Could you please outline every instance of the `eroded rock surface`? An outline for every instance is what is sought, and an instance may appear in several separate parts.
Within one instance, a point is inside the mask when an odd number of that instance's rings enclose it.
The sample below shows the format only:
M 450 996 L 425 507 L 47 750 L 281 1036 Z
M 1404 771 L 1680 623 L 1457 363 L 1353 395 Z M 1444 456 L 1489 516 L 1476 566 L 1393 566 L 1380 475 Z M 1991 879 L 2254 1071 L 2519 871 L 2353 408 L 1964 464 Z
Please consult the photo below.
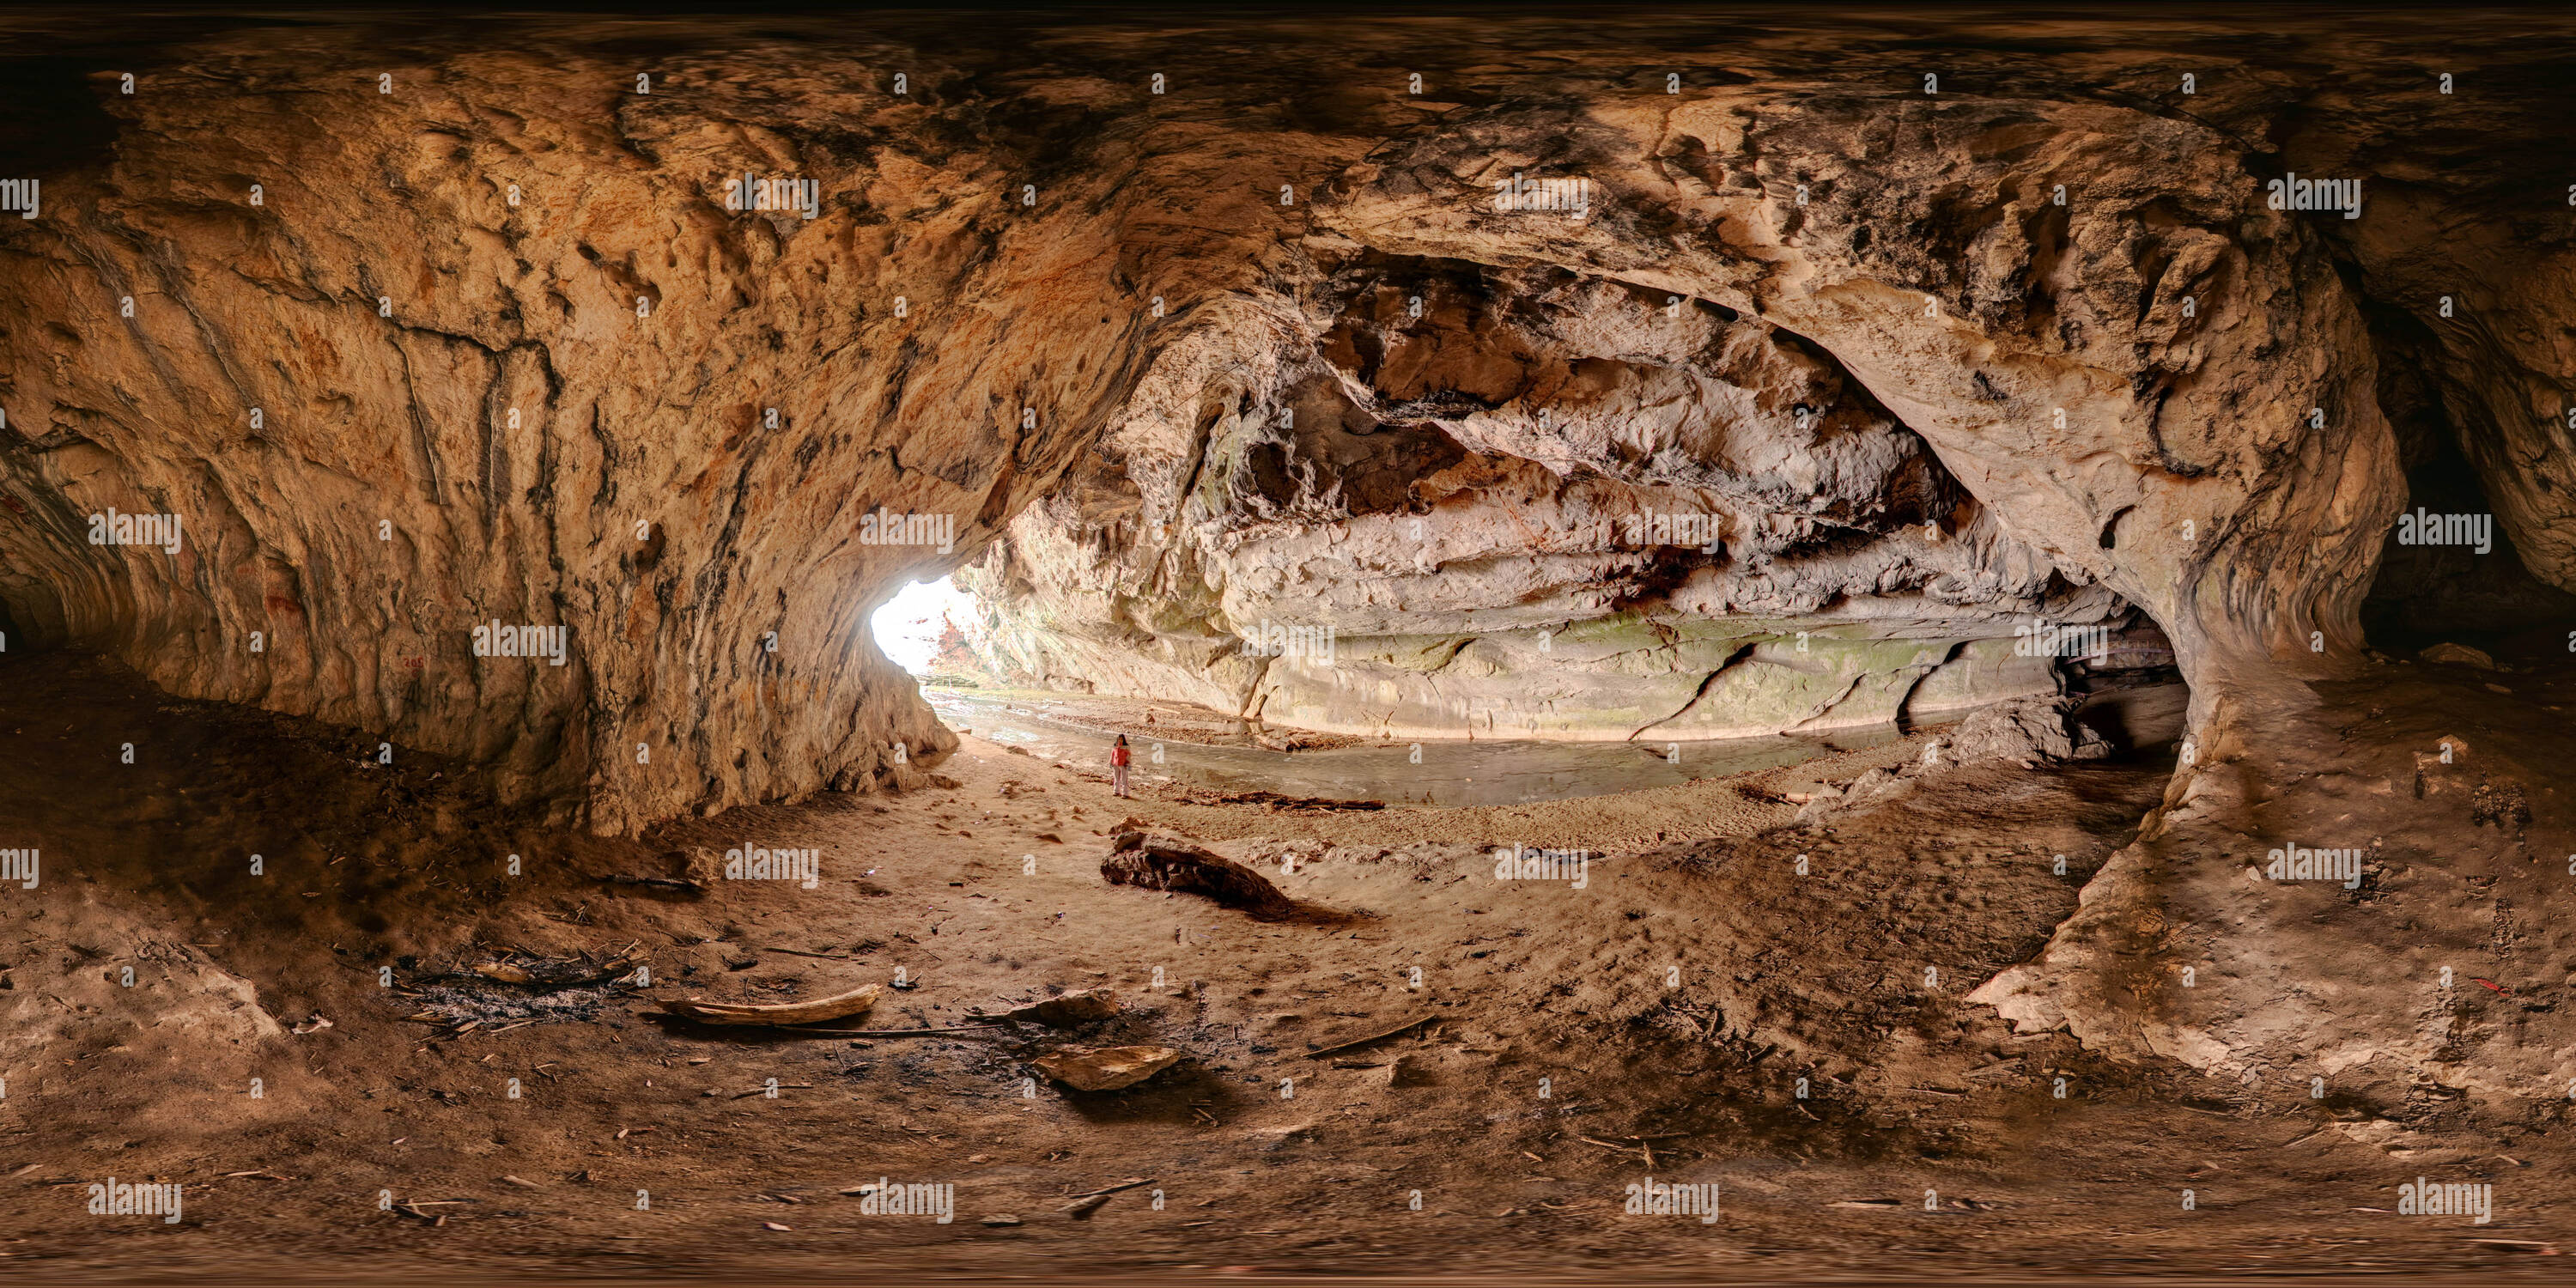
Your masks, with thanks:
M 2118 597 L 2007 536 L 1914 436 L 1810 344 L 1726 309 L 1551 270 L 1486 270 L 1468 253 L 1435 260 L 1342 253 L 1327 264 L 1343 300 L 1265 356 L 1269 380 L 1245 387 L 1245 364 L 1149 375 L 1126 419 L 1060 493 L 1024 514 L 964 581 L 994 605 L 976 643 L 992 671 L 1033 685 L 1175 695 L 1270 723 L 1389 737 L 1709 738 L 1880 723 L 2056 689 L 2049 655 L 2027 647 L 2033 623 L 2102 623 L 2126 612 Z
M 26 633 L 115 650 L 169 688 L 310 713 L 497 765 L 521 794 L 565 796 L 605 828 L 864 781 L 945 738 L 863 636 L 862 612 L 904 580 L 961 564 L 1018 517 L 984 584 L 1005 605 L 995 650 L 1030 674 L 1191 693 L 1285 723 L 1411 735 L 1705 736 L 1861 722 L 2045 689 L 2041 667 L 1994 656 L 2011 623 L 2153 613 L 2185 659 L 2339 657 L 2398 485 L 2361 316 L 2306 217 L 2266 209 L 2237 135 L 2186 116 L 2055 93 L 1903 92 L 1872 84 L 1869 56 L 1825 80 L 1757 77 L 1686 59 L 1686 95 L 1612 81 L 1588 88 L 1487 66 L 1317 101 L 1296 85 L 1375 83 L 1310 51 L 1246 79 L 1219 54 L 1083 37 L 932 58 L 915 45 L 745 41 L 612 58 L 580 45 L 418 56 L 371 84 L 324 34 L 204 43 L 128 97 L 103 73 L 83 86 L 113 143 L 57 175 L 47 217 L 8 230 L 12 422 L 4 593 Z M 86 517 L 110 509 L 193 520 L 177 554 L 85 543 Z M 567 627 L 562 663 L 474 654 L 474 626 Z M 1582 210 L 1496 210 L 1496 183 L 1580 179 Z M 1333 631 L 1335 670 L 1245 649 L 1272 629 Z M 788 209 L 728 210 L 734 179 L 790 178 Z
M 2322 752 L 2358 726 L 2315 686 L 2361 682 L 2361 607 L 2416 471 L 2444 456 L 2535 584 L 2576 589 L 2563 319 L 2570 239 L 2553 156 L 2567 123 L 2550 50 L 2501 19 L 2446 32 L 2468 92 L 2436 91 L 2403 23 L 2365 20 L 2275 46 L 2216 19 L 2136 32 L 1963 23 L 1944 44 L 1892 20 L 1758 26 L 1715 20 L 1353 24 L 1347 41 L 1245 20 L 1217 40 L 1094 23 L 968 36 L 928 18 L 847 30 L 659 23 L 611 39 L 541 23 L 389 43 L 338 32 L 200 34 L 142 59 L 133 95 L 103 66 L 30 111 L 43 214 L 0 223 L 0 602 L 14 636 L 113 652 L 170 691 L 322 716 L 398 746 L 454 754 L 604 830 L 905 775 L 949 738 L 863 633 L 864 612 L 906 581 L 963 567 L 995 606 L 985 655 L 1013 674 L 1185 696 L 1267 720 L 1403 736 L 1697 737 L 1868 720 L 2050 689 L 2013 628 L 2153 619 L 2194 688 L 2192 730 L 2168 804 L 2042 956 L 1980 996 L 2100 1042 L 2229 1070 L 2366 1048 L 2429 1061 L 2452 1047 L 2381 1031 L 2423 1007 L 2419 979 L 2397 971 L 2261 1000 L 2176 985 L 2191 944 L 2243 979 L 2350 943 L 2288 899 L 2248 905 L 2228 889 L 2261 828 L 2317 822 L 2366 831 L 2395 801 L 2357 788 L 2340 811 L 2288 818 L 2272 794 L 2341 773 Z M 2294 174 L 2360 183 L 2354 213 L 2266 201 Z M 184 521 L 168 544 L 93 544 L 108 511 Z M 732 177 L 789 179 L 790 208 L 751 210 L 726 207 Z M 1553 185 L 1540 209 L 1497 208 L 1524 180 Z M 477 653 L 476 626 L 543 629 Z M 2412 863 L 2467 872 L 2427 835 Z

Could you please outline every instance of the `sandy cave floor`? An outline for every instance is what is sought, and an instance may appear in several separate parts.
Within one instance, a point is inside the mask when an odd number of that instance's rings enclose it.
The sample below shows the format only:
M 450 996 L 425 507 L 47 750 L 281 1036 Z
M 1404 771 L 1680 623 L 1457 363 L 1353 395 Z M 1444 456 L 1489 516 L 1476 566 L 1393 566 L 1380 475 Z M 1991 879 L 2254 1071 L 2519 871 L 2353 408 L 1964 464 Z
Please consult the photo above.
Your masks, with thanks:
M 2164 788 L 2171 749 L 2065 770 L 1957 769 L 1901 806 L 1814 834 L 1778 832 L 1795 810 L 1758 797 L 1905 758 L 1915 741 L 1734 781 L 1512 808 L 1343 812 L 1113 799 L 1102 780 L 971 739 L 913 791 L 735 811 L 628 841 L 574 836 L 487 804 L 455 768 L 422 756 L 368 766 L 356 735 L 258 712 L 166 699 L 94 658 L 10 658 L 0 716 L 21 751 L 0 789 L 0 815 L 47 856 L 39 889 L 0 891 L 0 1006 L 9 1026 L 0 1126 L 0 1255 L 17 1275 L 186 1271 L 194 1279 L 558 1273 L 837 1276 L 1567 1272 L 1620 1278 L 1795 1277 L 1939 1264 L 1964 1270 L 2160 1273 L 2474 1269 L 2484 1277 L 2556 1265 L 2571 1169 L 2556 1121 L 2472 1127 L 2463 1114 L 2415 1114 L 2408 1158 L 2374 1145 L 2364 1110 L 2090 1059 L 2064 1034 L 2019 1036 L 1960 995 L 2037 948 Z M 946 1026 L 1063 988 L 1114 988 L 1127 1011 L 1085 1031 L 877 1040 L 744 1034 L 648 1021 L 648 995 L 780 1001 L 894 978 L 918 984 L 884 996 L 868 1027 Z M 1106 836 L 1128 817 L 1251 863 L 1332 918 L 1264 925 L 1201 900 L 1104 884 Z M 1123 1094 L 1025 1093 L 1029 1057 L 1065 1043 L 1163 1042 L 1187 1053 L 1179 1068 Z M 744 841 L 821 847 L 820 885 L 718 881 L 701 897 L 603 881 L 683 872 L 689 850 Z M 442 977 L 515 950 L 541 957 L 644 955 L 656 986 L 553 995 Z M 2495 1223 L 2393 1218 L 2393 1185 L 2435 1163 L 2493 1174 Z M 1649 1174 L 1722 1183 L 1722 1220 L 1621 1215 L 1626 1186 Z M 956 1221 L 862 1215 L 843 1190 L 879 1178 L 954 1184 Z M 187 1184 L 184 1220 L 90 1217 L 85 1185 L 111 1177 Z M 1490 845 L 1586 847 L 1587 885 L 1494 879 Z M 460 992 L 536 1024 L 460 1035 L 404 1017 Z M 1305 1052 L 1419 1017 L 1414 1032 L 1318 1060 Z M 1063 1196 L 1152 1177 L 1078 1221 Z M 442 1215 L 444 1224 L 378 1208 L 384 1192 Z

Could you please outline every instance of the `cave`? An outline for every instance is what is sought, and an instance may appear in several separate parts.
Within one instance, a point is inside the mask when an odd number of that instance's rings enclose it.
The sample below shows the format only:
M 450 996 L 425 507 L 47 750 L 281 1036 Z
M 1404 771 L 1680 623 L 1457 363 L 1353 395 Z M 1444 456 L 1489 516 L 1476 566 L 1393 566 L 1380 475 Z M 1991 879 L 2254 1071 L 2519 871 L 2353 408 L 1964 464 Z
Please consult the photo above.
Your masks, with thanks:
M 2567 359 L 2569 22 L 2546 12 L 1514 7 L 1488 12 L 793 7 L 739 15 L 629 4 L 521 10 L 12 11 L 0 75 L 0 1018 L 0 1257 L 30 1282 L 333 1272 L 355 1279 L 635 1276 L 1192 1282 L 1245 1276 L 1780 1281 L 2533 1272 L 2564 1245 L 2576 1068 L 2576 834 L 2554 770 L 2576 752 L 2576 377 Z

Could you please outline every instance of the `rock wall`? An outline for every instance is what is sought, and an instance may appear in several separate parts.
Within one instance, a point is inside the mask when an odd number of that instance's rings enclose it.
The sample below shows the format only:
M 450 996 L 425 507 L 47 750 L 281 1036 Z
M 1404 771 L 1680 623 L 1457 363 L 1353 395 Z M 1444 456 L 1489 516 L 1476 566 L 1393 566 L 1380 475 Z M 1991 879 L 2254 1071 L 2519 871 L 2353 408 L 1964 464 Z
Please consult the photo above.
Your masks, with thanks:
M 1029 685 L 1173 694 L 1262 721 L 1389 737 L 1713 738 L 1877 723 L 2056 689 L 2048 655 L 2031 647 L 2034 627 L 2103 622 L 2125 611 L 2117 597 L 2007 536 L 1915 436 L 1814 345 L 1724 307 L 1560 271 L 1488 267 L 1471 258 L 1392 258 L 1340 247 L 1320 266 L 1334 295 L 1303 316 L 1277 301 L 1265 329 L 1222 323 L 1222 361 L 1161 364 L 1067 489 L 1025 513 L 962 581 L 988 605 L 976 639 L 989 670 Z M 1247 332 L 1271 345 L 1247 362 Z
M 193 45 L 125 94 L 105 71 L 77 87 L 113 118 L 113 147 L 45 179 L 42 217 L 0 226 L 7 430 L 0 434 L 0 598 L 31 637 L 112 651 L 169 690 L 321 716 L 414 747 L 489 763 L 510 795 L 558 800 L 603 830 L 868 781 L 896 760 L 954 745 L 864 633 L 867 609 L 912 576 L 935 576 L 1049 486 L 1123 392 L 1146 318 L 1127 306 L 1115 225 L 1082 217 L 1133 164 L 1066 165 L 1064 119 L 1001 123 L 948 72 L 850 50 L 822 77 L 785 45 L 732 55 L 604 57 L 584 41 L 519 52 L 362 57 L 343 34 L 267 35 Z M 91 545 L 90 517 L 114 511 L 180 518 L 174 547 Z M 729 210 L 736 176 L 813 181 L 814 210 Z M 476 628 L 560 626 L 564 645 L 546 660 L 478 654 Z M 928 518 L 880 541 L 877 511 Z M 911 68 L 912 93 L 884 93 L 898 63 Z M 1028 179 L 1046 178 L 1045 205 L 1021 204 Z
M 2151 614 L 2192 679 L 2201 746 L 2215 746 L 2249 693 L 2349 668 L 2375 557 L 2405 496 L 2367 310 L 2382 289 L 2414 299 L 2428 241 L 2494 284 L 2557 272 L 2564 234 L 2454 239 L 2399 154 L 2440 102 L 2375 109 L 2213 22 L 2163 32 L 2173 68 L 2086 38 L 2036 55 L 2010 23 L 1932 49 L 1900 25 L 1490 21 L 1354 27 L 1370 41 L 1317 43 L 1302 23 L 1229 21 L 1221 39 L 1074 21 L 986 33 L 929 17 L 744 29 L 720 22 L 193 33 L 138 58 L 134 93 L 96 58 L 14 152 L 45 181 L 42 215 L 0 222 L 0 601 L 24 633 L 116 653 L 170 690 L 312 714 L 476 763 L 605 830 L 868 781 L 947 738 L 864 635 L 865 611 L 907 580 L 964 566 L 1000 607 L 990 654 L 1029 673 L 1196 694 L 1277 720 L 1385 732 L 1678 737 L 1857 720 L 2040 686 L 1994 653 L 2019 624 Z M 2458 431 L 2535 573 L 2564 582 L 2568 489 L 2523 462 L 2562 443 L 2542 291 L 2459 337 Z M 2267 205 L 2270 178 L 2369 165 L 2363 218 Z M 474 652 L 475 625 L 565 627 L 564 664 Z M 87 541 L 108 509 L 184 520 L 177 551 Z M 1245 638 L 1329 628 L 1337 665 L 1251 655 Z M 783 209 L 728 209 L 733 177 L 792 179 Z M 2512 118 L 2535 149 L 2550 121 Z

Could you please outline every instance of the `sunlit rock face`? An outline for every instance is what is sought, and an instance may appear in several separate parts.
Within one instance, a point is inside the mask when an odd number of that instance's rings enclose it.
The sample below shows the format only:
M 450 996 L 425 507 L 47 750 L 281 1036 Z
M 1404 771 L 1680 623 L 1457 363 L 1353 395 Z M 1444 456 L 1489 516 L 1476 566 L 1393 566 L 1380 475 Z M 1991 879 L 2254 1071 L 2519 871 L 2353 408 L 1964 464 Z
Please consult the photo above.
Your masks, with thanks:
M 1223 329 L 1226 360 L 1159 363 L 1071 494 L 1024 518 L 975 582 L 1001 605 L 990 652 L 1005 673 L 1142 691 L 1175 683 L 1249 712 L 1291 709 L 1351 729 L 1469 729 L 1622 737 L 1677 715 L 1713 734 L 1840 719 L 1757 647 L 1746 693 L 1720 677 L 1734 649 L 1658 648 L 1651 630 L 1563 664 L 1555 694 L 1515 704 L 1532 677 L 1502 645 L 1483 669 L 1441 675 L 1438 656 L 1502 630 L 1765 617 L 1764 641 L 1834 622 L 1959 642 L 2007 637 L 1999 622 L 2048 612 L 2090 621 L 2135 603 L 2166 624 L 2182 657 L 2211 671 L 2329 668 L 2358 646 L 2357 608 L 2402 489 L 2364 318 L 2303 212 L 2275 211 L 2226 138 L 2195 122 L 2089 102 L 1778 90 L 1741 84 L 1666 102 L 1650 93 L 1456 106 L 1440 131 L 1404 134 L 1341 173 L 1318 204 L 1299 288 L 1190 325 Z M 1325 678 L 1253 655 L 1275 625 L 1360 635 L 1355 674 Z M 1622 545 L 1631 520 L 1703 515 L 1695 551 Z M 1962 698 L 2029 692 L 2029 673 L 1993 667 Z M 1601 671 L 1643 678 L 1633 703 L 1587 697 Z M 1921 660 L 1848 660 L 1887 687 Z M 1529 175 L 1555 184 L 1528 210 Z
M 1815 346 L 1723 307 L 1568 273 L 1357 254 L 1331 275 L 1337 301 L 1254 363 L 1162 368 L 1064 491 L 1026 513 L 966 579 L 991 605 L 980 643 L 993 671 L 1032 684 L 1177 695 L 1270 723 L 1389 737 L 1710 738 L 1871 724 L 2054 689 L 2051 660 L 2029 640 L 2034 623 L 2098 622 L 2125 609 L 2116 596 L 2008 536 L 1915 436 Z

